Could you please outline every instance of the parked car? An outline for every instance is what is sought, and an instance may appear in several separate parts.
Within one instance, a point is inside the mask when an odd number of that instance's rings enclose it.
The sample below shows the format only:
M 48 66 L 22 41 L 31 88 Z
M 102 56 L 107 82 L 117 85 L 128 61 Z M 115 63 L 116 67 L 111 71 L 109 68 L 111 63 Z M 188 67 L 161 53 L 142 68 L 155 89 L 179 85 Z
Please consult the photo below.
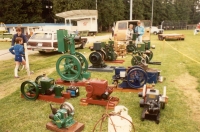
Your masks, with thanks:
M 39 53 L 51 52 L 58 51 L 57 35 L 56 32 L 48 31 L 38 31 L 34 33 L 33 34 L 28 41 L 27 46 L 27 48 L 28 50 L 39 51 Z M 84 48 L 85 45 L 87 41 L 87 38 L 80 38 L 80 40 L 79 41 L 75 41 L 75 48 Z
M 150 32 L 157 35 L 157 34 L 161 34 L 165 31 L 162 29 L 158 29 L 158 27 L 154 26 L 152 26 L 150 30 Z

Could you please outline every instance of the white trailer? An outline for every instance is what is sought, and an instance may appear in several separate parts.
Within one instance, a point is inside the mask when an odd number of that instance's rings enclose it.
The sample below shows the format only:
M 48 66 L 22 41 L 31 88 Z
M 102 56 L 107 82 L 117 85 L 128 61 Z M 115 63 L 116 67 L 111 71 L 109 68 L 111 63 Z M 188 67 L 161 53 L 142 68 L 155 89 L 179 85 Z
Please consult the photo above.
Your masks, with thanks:
M 91 34 L 93 34 L 97 33 L 98 29 L 97 21 L 98 17 L 98 13 L 97 10 L 70 10 L 72 11 L 60 12 L 62 13 L 57 13 L 56 16 L 61 17 L 65 19 L 65 23 L 66 25 L 70 25 L 70 29 L 68 30 L 73 31 L 79 31 L 79 32 L 83 31 L 87 31 Z M 74 20 L 75 22 L 77 24 L 74 24 Z

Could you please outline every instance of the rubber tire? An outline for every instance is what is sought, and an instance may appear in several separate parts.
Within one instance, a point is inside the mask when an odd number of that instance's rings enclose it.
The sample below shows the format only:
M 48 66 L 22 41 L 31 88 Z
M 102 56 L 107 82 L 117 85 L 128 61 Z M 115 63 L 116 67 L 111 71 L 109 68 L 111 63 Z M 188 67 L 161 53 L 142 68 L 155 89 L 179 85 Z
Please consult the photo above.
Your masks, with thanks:
M 41 54 L 45 54 L 47 52 L 43 51 L 37 51 Z

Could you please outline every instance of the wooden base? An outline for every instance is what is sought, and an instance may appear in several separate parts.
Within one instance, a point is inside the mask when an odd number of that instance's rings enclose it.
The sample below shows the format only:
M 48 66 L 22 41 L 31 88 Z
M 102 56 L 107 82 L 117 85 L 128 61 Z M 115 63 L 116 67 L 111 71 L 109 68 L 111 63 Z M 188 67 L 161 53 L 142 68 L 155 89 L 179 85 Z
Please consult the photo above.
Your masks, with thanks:
M 87 81 L 83 81 L 73 82 L 73 85 L 71 82 L 62 80 L 63 79 L 58 79 L 54 82 L 57 84 L 68 86 L 72 85 L 75 86 L 85 86 L 85 84 L 88 80 Z
M 71 96 L 70 93 L 64 92 L 62 95 L 62 97 L 58 98 L 55 97 L 55 94 L 49 95 L 41 95 L 40 93 L 37 99 L 40 100 L 51 102 L 60 103 L 64 103 L 65 101 L 65 99 L 70 99 Z M 21 93 L 21 97 L 24 98 L 24 97 Z
M 108 109 L 114 109 L 114 108 L 119 102 L 119 98 L 113 97 L 109 97 L 113 99 L 103 100 L 104 99 L 100 100 L 96 100 L 91 98 L 82 98 L 80 101 L 80 105 L 87 106 L 88 104 L 92 104 L 99 105 L 107 107 L 108 105 Z M 107 101 L 110 100 L 109 102 Z
M 121 65 L 124 61 L 125 63 L 125 60 L 117 60 L 113 61 L 104 61 L 107 63 L 121 63 Z
M 138 93 L 143 91 L 143 88 L 132 89 L 128 88 L 113 88 L 113 91 L 116 92 L 127 92 Z M 153 88 L 151 87 L 147 87 L 147 89 Z
M 84 128 L 84 124 L 77 122 L 75 124 L 68 128 L 59 128 L 54 124 L 52 122 L 48 122 L 46 125 L 46 128 L 49 130 L 56 132 L 81 132 Z
M 159 34 L 158 37 L 159 40 L 165 40 L 163 39 L 168 40 L 184 40 L 185 38 L 186 37 L 182 34 Z

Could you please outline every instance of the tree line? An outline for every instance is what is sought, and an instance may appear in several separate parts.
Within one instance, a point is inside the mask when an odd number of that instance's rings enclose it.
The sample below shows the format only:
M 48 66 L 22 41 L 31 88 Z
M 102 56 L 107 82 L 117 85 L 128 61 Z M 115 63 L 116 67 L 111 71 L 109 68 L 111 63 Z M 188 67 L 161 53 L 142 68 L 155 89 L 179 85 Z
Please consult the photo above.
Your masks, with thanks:
M 58 22 L 64 22 L 64 19 L 59 18 L 54 15 L 58 13 L 71 10 L 85 9 L 89 9 L 94 10 L 96 9 L 96 0 L 0 0 L 1 5 L 0 8 L 0 21 L 6 23 L 31 23 L 54 22 L 55 20 Z M 159 25 L 162 21 L 167 20 L 183 20 L 190 24 L 198 23 L 200 20 L 200 4 L 199 0 L 133 0 L 132 18 L 139 20 L 151 20 L 152 5 L 152 1 L 154 1 L 154 6 L 153 25 Z M 111 26 L 115 21 L 120 20 L 127 20 L 131 17 L 129 16 L 130 12 L 130 0 L 97 0 L 98 18 L 98 25 L 101 29 L 105 29 Z

